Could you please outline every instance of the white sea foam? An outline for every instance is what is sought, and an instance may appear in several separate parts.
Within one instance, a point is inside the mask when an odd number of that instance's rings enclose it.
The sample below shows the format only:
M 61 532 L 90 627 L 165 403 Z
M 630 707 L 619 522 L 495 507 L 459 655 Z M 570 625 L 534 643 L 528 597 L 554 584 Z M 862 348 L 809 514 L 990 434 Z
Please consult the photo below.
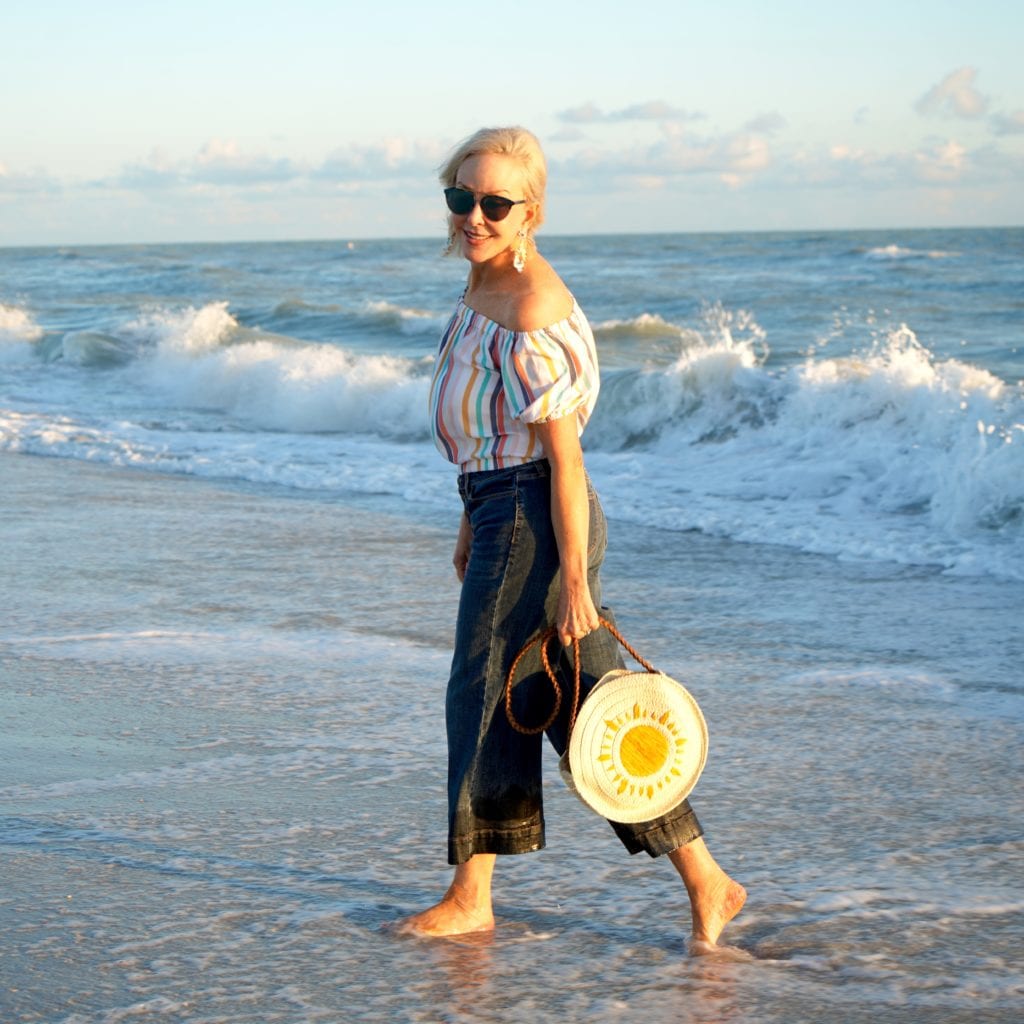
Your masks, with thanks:
M 434 662 L 438 656 L 437 652 L 394 636 L 382 637 L 370 636 L 333 624 L 329 629 L 294 631 L 240 631 L 236 633 L 170 630 L 109 631 L 89 633 L 0 635 L 0 649 L 16 653 L 20 657 L 43 657 L 49 660 L 130 664 L 193 665 L 214 666 L 228 663 L 258 665 L 275 659 L 292 664 L 321 664 L 327 658 L 343 656 L 347 665 L 404 663 L 412 659 L 422 662 Z
M 43 336 L 43 331 L 28 312 L 21 308 L 0 303 L 0 363 L 22 362 L 30 355 L 32 344 Z
M 21 308 L 0 303 L 0 343 L 11 341 L 33 341 L 42 336 L 43 331 L 34 321 L 30 314 Z
M 604 321 L 593 324 L 592 328 L 596 336 L 601 339 L 612 339 L 619 337 L 651 336 L 656 337 L 668 336 L 678 338 L 685 336 L 688 331 L 657 314 L 643 313 L 635 317 L 624 320 L 617 319 Z
M 655 525 L 699 529 L 752 541 L 784 543 L 823 553 L 944 565 L 948 570 L 1024 577 L 1024 404 L 1020 391 L 983 370 L 954 360 L 936 361 L 905 326 L 859 357 L 811 358 L 802 365 L 774 373 L 750 343 L 726 338 L 690 348 L 669 371 L 626 373 L 607 381 L 589 438 L 596 449 L 590 464 L 615 480 L 619 510 L 632 489 L 632 516 Z M 651 502 L 635 489 L 637 476 L 675 481 L 675 501 Z
M 791 546 L 841 557 L 940 565 L 951 572 L 1024 578 L 1024 401 L 1021 389 L 968 362 L 935 358 L 906 325 L 881 334 L 866 349 L 835 357 L 822 348 L 795 365 L 774 365 L 762 329 L 750 314 L 709 306 L 698 329 L 684 329 L 645 315 L 622 329 L 675 333 L 676 357 L 665 365 L 606 368 L 599 405 L 585 437 L 589 464 L 614 515 L 634 522 Z M 430 358 L 357 353 L 333 344 L 306 342 L 243 327 L 222 301 L 181 309 L 150 309 L 116 332 L 67 334 L 62 341 L 63 369 L 53 377 L 51 392 L 86 386 L 72 366 L 103 370 L 114 386 L 92 415 L 16 410 L 0 413 L 0 448 L 320 490 L 349 489 L 404 496 L 413 478 L 426 479 L 429 493 L 446 474 L 428 439 L 426 407 Z M 23 315 L 9 318 L 24 335 L 39 330 Z
M 870 258 L 889 260 L 924 259 L 940 259 L 954 257 L 956 253 L 943 250 L 923 250 L 907 247 L 893 243 L 888 245 L 871 248 L 866 252 Z
M 173 405 L 222 412 L 257 429 L 306 433 L 374 434 L 393 439 L 424 438 L 428 364 L 424 360 L 355 354 L 333 345 L 313 344 L 242 328 L 223 303 L 212 303 L 198 309 L 153 311 L 126 327 L 126 333 L 153 349 L 142 362 L 145 382 Z
M 402 334 L 418 336 L 425 335 L 436 337 L 442 329 L 446 318 L 430 311 L 421 309 L 404 307 L 387 301 L 366 301 L 365 310 L 380 321 L 385 326 L 394 327 Z
M 406 360 L 385 356 L 356 356 L 328 346 L 311 346 L 287 350 L 272 342 L 253 341 L 182 360 L 176 350 L 161 350 L 150 365 L 150 382 L 178 404 L 226 413 L 256 428 L 315 433 L 327 432 L 370 433 L 393 438 L 424 437 L 424 409 L 426 405 L 427 382 L 424 369 L 418 376 L 411 372 L 420 368 Z
M 367 435 L 266 433 L 255 442 L 250 430 L 205 430 L 153 427 L 121 420 L 92 424 L 73 417 L 0 412 L 0 451 L 59 456 L 129 468 L 145 469 L 179 475 L 238 480 L 315 492 L 391 495 L 428 507 L 445 509 L 452 505 L 454 470 L 437 456 L 433 446 L 397 444 Z
M 949 701 L 955 700 L 962 692 L 953 682 L 919 671 L 902 669 L 894 666 L 865 666 L 856 669 L 846 670 L 823 669 L 797 674 L 785 682 L 801 691 L 828 690 L 841 694 L 863 690 L 886 691 L 901 699 L 912 696 Z
M 199 308 L 189 307 L 179 310 L 152 308 L 123 327 L 121 334 L 162 350 L 198 355 L 213 351 L 228 343 L 239 327 L 238 321 L 228 311 L 228 302 L 213 302 Z

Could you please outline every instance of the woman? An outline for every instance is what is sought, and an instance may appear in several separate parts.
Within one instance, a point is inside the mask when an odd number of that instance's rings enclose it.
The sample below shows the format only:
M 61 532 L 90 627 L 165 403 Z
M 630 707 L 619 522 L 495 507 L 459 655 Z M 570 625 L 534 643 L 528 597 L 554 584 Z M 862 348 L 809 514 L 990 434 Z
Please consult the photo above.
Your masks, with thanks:
M 456 865 L 453 883 L 438 904 L 404 921 L 403 930 L 426 935 L 451 935 L 494 928 L 490 885 L 497 855 L 527 852 L 543 847 L 540 735 L 523 735 L 509 726 L 502 697 L 506 674 L 518 651 L 537 630 L 553 623 L 564 646 L 580 639 L 581 681 L 585 693 L 606 671 L 621 665 L 616 641 L 599 626 L 600 570 L 605 544 L 604 517 L 585 471 L 579 439 L 598 394 L 597 358 L 589 325 L 564 283 L 536 249 L 532 237 L 543 221 L 546 167 L 538 141 L 523 128 L 482 129 L 459 145 L 440 173 L 450 214 L 449 252 L 458 251 L 470 264 L 468 283 L 442 339 L 431 388 L 432 427 L 439 450 L 460 468 L 459 486 L 464 508 L 452 562 L 462 587 L 446 710 L 449 751 L 449 863 Z M 668 854 L 690 896 L 694 950 L 714 946 L 724 925 L 741 909 L 746 893 L 714 862 L 687 801 L 652 823 L 612 826 L 630 853 Z M 548 689 L 531 685 L 516 688 L 519 720 L 543 721 L 551 703 Z M 547 732 L 560 754 L 566 746 L 566 710 Z

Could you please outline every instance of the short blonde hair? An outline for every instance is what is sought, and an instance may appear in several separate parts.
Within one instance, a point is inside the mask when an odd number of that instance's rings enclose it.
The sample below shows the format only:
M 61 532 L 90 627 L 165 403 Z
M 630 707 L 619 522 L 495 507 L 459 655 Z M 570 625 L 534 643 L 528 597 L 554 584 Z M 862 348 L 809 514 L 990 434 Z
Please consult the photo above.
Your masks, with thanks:
M 536 136 L 525 128 L 514 126 L 480 129 L 459 143 L 439 170 L 439 178 L 444 188 L 456 185 L 459 168 L 470 157 L 487 154 L 507 156 L 517 161 L 523 170 L 525 198 L 537 207 L 531 226 L 535 231 L 544 220 L 546 179 L 546 161 L 540 144 Z

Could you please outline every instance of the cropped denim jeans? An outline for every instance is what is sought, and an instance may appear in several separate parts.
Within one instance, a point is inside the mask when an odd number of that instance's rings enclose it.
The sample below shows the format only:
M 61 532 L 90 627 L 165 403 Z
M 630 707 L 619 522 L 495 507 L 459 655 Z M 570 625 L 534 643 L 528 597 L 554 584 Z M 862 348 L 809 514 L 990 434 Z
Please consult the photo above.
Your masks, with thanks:
M 460 494 L 472 529 L 472 545 L 461 592 L 453 659 L 446 700 L 446 717 L 449 752 L 449 864 L 463 863 L 476 853 L 515 854 L 539 850 L 545 845 L 541 780 L 542 736 L 522 734 L 509 726 L 504 703 L 505 679 L 516 654 L 538 630 L 554 623 L 559 595 L 559 557 L 551 519 L 549 463 L 542 459 L 512 468 L 464 474 L 459 479 Z M 610 823 L 627 850 L 659 856 L 700 837 L 702 830 L 687 800 L 654 821 L 630 825 Z M 534 647 L 517 668 L 513 710 L 519 722 L 529 725 L 545 722 L 553 706 L 552 686 L 543 671 L 538 647 Z M 584 696 L 606 671 L 624 666 L 616 640 L 601 628 L 580 641 L 581 691 Z M 602 509 L 588 479 L 590 518 L 588 564 L 590 589 L 595 605 L 601 608 L 600 571 L 608 538 Z M 568 650 L 560 651 L 558 671 L 566 696 L 559 716 L 546 732 L 559 756 L 565 751 L 573 672 Z M 612 619 L 608 608 L 602 608 L 602 616 Z

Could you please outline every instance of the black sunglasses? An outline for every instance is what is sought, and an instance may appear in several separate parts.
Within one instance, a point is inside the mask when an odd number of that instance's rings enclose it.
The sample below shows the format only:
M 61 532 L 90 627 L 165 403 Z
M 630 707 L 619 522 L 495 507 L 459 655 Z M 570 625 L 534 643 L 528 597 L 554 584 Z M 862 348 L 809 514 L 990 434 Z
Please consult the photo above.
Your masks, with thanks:
M 503 220 L 508 214 L 513 206 L 526 203 L 526 200 L 514 201 L 501 196 L 491 195 L 484 195 L 478 200 L 483 216 L 488 220 L 494 222 Z M 477 203 L 473 192 L 454 186 L 444 189 L 445 199 L 449 210 L 455 215 L 462 216 L 469 214 Z

